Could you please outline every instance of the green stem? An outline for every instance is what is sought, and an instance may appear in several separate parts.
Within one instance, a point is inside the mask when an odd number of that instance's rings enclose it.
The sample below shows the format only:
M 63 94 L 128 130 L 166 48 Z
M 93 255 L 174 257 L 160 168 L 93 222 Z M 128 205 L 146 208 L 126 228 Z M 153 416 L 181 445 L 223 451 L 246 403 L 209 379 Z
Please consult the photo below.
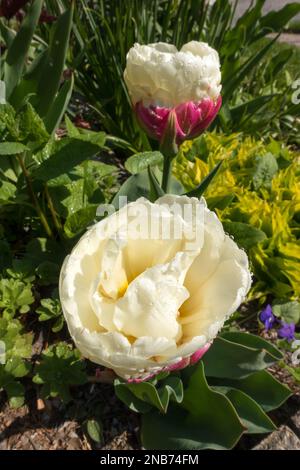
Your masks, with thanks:
M 172 161 L 173 160 L 172 158 L 168 156 L 164 156 L 163 174 L 162 179 L 162 188 L 165 193 L 167 193 L 169 189 L 171 177 Z
M 58 218 L 54 207 L 53 202 L 48 189 L 47 182 L 45 185 L 45 194 L 47 202 L 51 215 L 54 225 L 59 235 L 61 235 L 62 230 L 62 226 L 59 219 Z
M 52 238 L 53 234 L 51 229 L 45 216 L 40 206 L 37 198 L 34 192 L 32 184 L 31 178 L 24 163 L 22 156 L 18 155 L 18 158 L 17 156 L 19 162 L 26 181 L 28 191 L 31 198 L 36 211 L 45 230 L 48 236 Z

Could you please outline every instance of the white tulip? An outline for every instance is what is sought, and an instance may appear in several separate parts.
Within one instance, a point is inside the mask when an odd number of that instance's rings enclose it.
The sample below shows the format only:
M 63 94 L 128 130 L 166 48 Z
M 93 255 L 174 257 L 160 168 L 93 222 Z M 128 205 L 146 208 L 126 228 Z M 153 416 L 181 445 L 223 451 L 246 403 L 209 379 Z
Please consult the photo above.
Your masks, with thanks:
M 223 227 L 215 213 L 208 210 L 204 199 L 165 195 L 154 204 L 142 198 L 128 205 L 91 227 L 79 241 L 63 264 L 60 281 L 60 297 L 65 318 L 73 340 L 83 356 L 96 363 L 114 370 L 116 374 L 126 379 L 142 379 L 165 369 L 171 369 L 211 342 L 215 337 L 227 318 L 238 308 L 248 292 L 251 282 L 247 256 L 224 231 Z M 188 221 L 174 207 L 188 209 L 196 218 Z M 170 229 L 170 236 L 163 235 L 162 231 L 167 225 Z
M 172 108 L 187 102 L 200 102 L 204 99 L 209 98 L 216 101 L 221 91 L 221 80 L 220 63 L 218 53 L 206 43 L 191 41 L 183 46 L 179 52 L 174 45 L 163 43 L 157 43 L 146 45 L 135 44 L 129 51 L 127 55 L 127 62 L 124 77 L 132 101 L 134 105 L 139 102 L 143 102 L 145 106 L 153 105 Z

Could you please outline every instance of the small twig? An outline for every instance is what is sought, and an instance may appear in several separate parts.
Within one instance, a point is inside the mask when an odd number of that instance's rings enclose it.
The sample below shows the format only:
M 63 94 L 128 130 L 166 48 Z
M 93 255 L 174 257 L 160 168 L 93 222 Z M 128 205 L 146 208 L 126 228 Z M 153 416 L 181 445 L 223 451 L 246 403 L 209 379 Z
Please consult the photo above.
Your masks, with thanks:
M 100 383 L 113 384 L 114 381 L 116 377 L 116 374 L 111 370 L 105 370 L 103 371 L 97 371 L 97 374 L 94 376 L 88 376 L 88 381 L 91 383 Z

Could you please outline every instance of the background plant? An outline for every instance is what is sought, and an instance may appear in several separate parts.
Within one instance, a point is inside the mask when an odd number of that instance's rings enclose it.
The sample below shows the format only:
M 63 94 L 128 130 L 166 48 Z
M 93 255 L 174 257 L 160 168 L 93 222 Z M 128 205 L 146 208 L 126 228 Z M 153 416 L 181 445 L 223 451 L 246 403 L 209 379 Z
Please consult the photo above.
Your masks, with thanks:
M 74 36 L 69 64 L 76 72 L 76 88 L 88 103 L 94 114 L 94 120 L 99 121 L 106 131 L 128 141 L 138 150 L 145 150 L 150 147 L 138 128 L 131 110 L 130 101 L 123 78 L 127 51 L 136 42 L 144 44 L 160 41 L 171 42 L 179 48 L 185 43 L 191 40 L 201 40 L 207 42 L 219 52 L 222 67 L 223 99 L 223 108 L 215 125 L 227 132 L 244 130 L 251 134 L 263 131 L 284 134 L 292 140 L 297 139 L 299 106 L 291 103 L 292 83 L 298 76 L 296 71 L 282 73 L 297 54 L 296 50 L 276 47 L 277 38 L 262 40 L 271 32 L 280 32 L 293 16 L 300 11 L 299 3 L 291 3 L 278 12 L 272 12 L 264 16 L 261 10 L 266 0 L 256 0 L 240 19 L 234 20 L 237 1 L 217 0 L 211 8 L 206 0 L 188 1 L 161 0 L 121 2 L 117 0 L 107 1 L 80 0 L 76 5 L 74 21 Z M 54 2 L 47 1 L 47 6 L 49 11 L 56 15 L 67 1 Z M 276 127 L 271 129 L 270 123 L 276 120 Z

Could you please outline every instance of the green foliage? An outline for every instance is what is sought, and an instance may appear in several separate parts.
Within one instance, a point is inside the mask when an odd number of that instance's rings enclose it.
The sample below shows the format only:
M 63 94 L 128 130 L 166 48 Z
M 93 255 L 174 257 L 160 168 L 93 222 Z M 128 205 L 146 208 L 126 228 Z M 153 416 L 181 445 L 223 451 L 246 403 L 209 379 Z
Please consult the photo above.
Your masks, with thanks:
M 286 6 L 278 12 L 264 15 L 262 11 L 264 0 L 256 0 L 238 21 L 234 21 L 234 3 L 227 0 L 217 0 L 213 6 L 207 6 L 206 0 L 180 0 L 176 3 L 172 0 L 134 0 L 128 3 L 117 0 L 101 0 L 95 4 L 88 0 L 83 0 L 76 5 L 74 20 L 76 31 L 75 39 L 72 43 L 70 64 L 76 71 L 76 87 L 92 106 L 106 131 L 128 141 L 140 151 L 150 150 L 145 136 L 140 130 L 131 111 L 130 101 L 123 77 L 127 52 L 135 42 L 144 44 L 162 41 L 174 44 L 179 48 L 191 40 L 199 40 L 207 42 L 219 52 L 222 68 L 223 98 L 223 108 L 216 123 L 223 131 L 230 132 L 243 130 L 250 133 L 269 132 L 272 124 L 276 126 L 277 131 L 297 140 L 297 121 L 291 122 L 299 113 L 299 105 L 293 105 L 291 101 L 293 81 L 298 78 L 298 71 L 287 67 L 297 53 L 297 48 L 282 51 L 276 40 L 271 40 L 265 37 L 272 32 L 280 32 L 284 27 L 300 10 L 300 6 L 295 2 Z M 51 12 L 58 15 L 59 9 L 55 2 L 47 1 L 47 6 Z M 67 7 L 68 1 L 63 2 Z
M 26 15 L 19 29 L 16 33 L 1 21 L 0 33 L 7 49 L 0 59 L 3 65 L 5 94 L 4 99 L 18 110 L 28 101 L 33 105 L 44 122 L 49 133 L 53 133 L 59 125 L 61 119 L 71 97 L 73 86 L 73 79 L 66 80 L 60 89 L 68 48 L 73 16 L 73 1 L 63 13 L 59 12 L 59 17 L 52 27 L 49 44 L 36 37 L 38 30 L 38 22 L 43 4 L 43 0 L 34 0 L 27 10 Z
M 18 312 L 22 313 L 26 313 L 30 310 L 30 305 L 34 302 L 34 298 L 32 294 L 31 285 L 27 283 L 21 281 L 17 279 L 9 278 L 2 278 L 0 281 L 0 308 L 4 310 L 2 310 L 4 316 L 12 317 Z
M 125 165 L 126 170 L 132 174 L 137 174 L 148 168 L 148 166 L 153 167 L 151 166 L 161 165 L 163 162 L 163 155 L 158 151 L 154 151 L 152 152 L 147 152 L 137 153 L 133 155 L 126 160 Z
M 142 419 L 142 443 L 146 449 L 197 449 L 229 449 L 233 447 L 244 433 L 263 433 L 273 431 L 276 427 L 266 413 L 280 406 L 291 394 L 290 390 L 278 382 L 266 369 L 270 364 L 279 360 L 282 356 L 276 348 L 261 338 L 249 334 L 237 332 L 229 332 L 216 339 L 199 364 L 185 369 L 181 373 L 181 377 L 184 387 L 184 397 L 182 401 L 170 404 L 168 414 L 163 414 L 155 410 L 143 410 Z M 127 399 L 128 406 L 132 406 L 133 402 L 128 394 Z M 153 400 L 151 406 L 156 407 Z
M 181 403 L 183 399 L 183 385 L 181 379 L 176 376 L 167 376 L 158 382 L 156 378 L 150 381 L 139 383 L 125 383 L 116 378 L 114 385 L 116 394 L 120 400 L 124 402 L 131 410 L 142 413 L 149 412 L 153 406 L 162 413 L 166 414 L 170 403 L 170 401 Z
M 51 329 L 55 333 L 59 332 L 63 327 L 64 323 L 64 319 L 60 302 L 58 297 L 58 293 L 57 291 L 53 293 L 53 298 L 45 298 L 40 301 L 41 305 L 40 307 L 36 309 L 36 312 L 39 316 L 39 322 L 50 321 L 54 321 L 53 325 Z
M 103 430 L 102 423 L 98 420 L 93 419 L 89 419 L 86 423 L 86 430 L 89 437 L 95 442 L 99 444 L 103 441 Z
M 40 364 L 36 366 L 33 382 L 42 386 L 41 392 L 43 397 L 54 397 L 58 396 L 66 403 L 71 401 L 70 386 L 86 384 L 87 378 L 84 369 L 84 365 L 80 358 L 79 350 L 74 349 L 66 343 L 61 342 L 51 346 L 43 352 Z
M 296 301 L 287 302 L 283 301 L 276 301 L 272 306 L 272 310 L 275 316 L 281 318 L 284 322 L 297 324 L 300 320 L 300 303 Z
M 31 333 L 24 333 L 23 328 L 19 320 L 0 317 L 0 343 L 5 345 L 5 350 L 3 360 L 0 364 L 0 389 L 4 389 L 6 391 L 9 401 L 11 407 L 18 407 L 22 405 L 24 401 L 24 388 L 22 384 L 18 379 L 22 378 L 28 374 L 30 367 L 26 360 L 31 357 L 31 348 L 33 336 Z
M 226 230 L 249 255 L 252 270 L 257 281 L 253 286 L 250 296 L 264 300 L 269 292 L 281 300 L 297 299 L 299 295 L 299 270 L 300 250 L 299 239 L 300 231 L 299 220 L 300 198 L 300 175 L 298 159 L 298 153 L 271 139 L 267 143 L 237 134 L 225 136 L 210 133 L 193 142 L 184 142 L 174 165 L 174 174 L 189 191 L 198 186 L 219 161 L 223 161 L 222 167 L 204 194 L 210 208 L 215 210 L 222 221 Z

